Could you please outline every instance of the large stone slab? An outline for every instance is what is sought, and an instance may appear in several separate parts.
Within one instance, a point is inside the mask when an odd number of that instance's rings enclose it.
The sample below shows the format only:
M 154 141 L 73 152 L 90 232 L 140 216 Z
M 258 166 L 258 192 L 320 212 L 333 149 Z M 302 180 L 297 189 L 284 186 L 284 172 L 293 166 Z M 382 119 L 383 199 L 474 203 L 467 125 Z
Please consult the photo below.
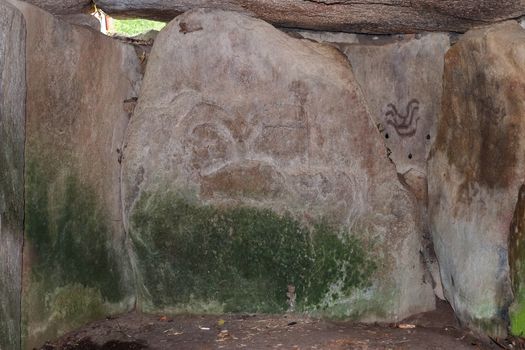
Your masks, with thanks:
M 82 14 L 63 15 L 57 16 L 58 18 L 71 24 L 85 26 L 93 29 L 97 31 L 101 31 L 101 25 L 100 21 L 96 17 L 89 14 L 84 14 L 80 13 Z
M 48 340 L 105 315 L 129 310 L 134 304 L 134 286 L 129 263 L 122 224 L 120 193 L 120 150 L 129 117 L 124 108 L 124 101 L 137 96 L 140 79 L 140 64 L 133 47 L 119 42 L 87 28 L 68 24 L 29 4 L 13 1 L 23 14 L 27 24 L 26 64 L 27 72 L 26 157 L 25 167 L 26 181 L 23 292 L 23 348 L 33 348 Z
M 93 5 L 94 1 L 88 0 L 23 0 L 37 6 L 56 15 L 63 15 L 84 13 L 91 9 Z
M 427 243 L 423 252 L 435 284 L 435 291 L 438 296 L 443 297 L 437 260 L 433 251 L 426 209 L 428 200 L 427 193 L 427 160 L 435 135 L 436 126 L 441 104 L 444 56 L 450 45 L 450 40 L 447 34 L 436 33 L 413 36 L 394 36 L 381 40 L 372 40 L 361 37 L 359 44 L 336 44 L 343 53 L 348 57 L 357 80 L 363 91 L 372 115 L 388 149 L 389 157 L 394 163 L 401 180 L 415 195 L 418 200 L 421 213 L 421 230 Z
M 143 17 L 168 21 L 183 12 L 196 8 L 204 8 L 237 11 L 253 15 L 281 27 L 314 29 L 319 30 L 371 33 L 410 33 L 424 31 L 446 31 L 463 32 L 474 26 L 511 18 L 516 18 L 525 14 L 525 0 L 496 0 L 474 1 L 440 0 L 388 0 L 379 2 L 374 0 L 279 0 L 258 0 L 252 1 L 232 0 L 100 0 L 96 3 L 108 13 L 118 16 Z
M 14 350 L 20 348 L 20 309 L 22 254 L 24 200 L 23 189 L 25 102 L 25 67 L 23 63 L 25 55 L 25 24 L 21 13 L 7 3 L 0 1 L 0 350 Z
M 384 143 L 367 109 L 365 101 L 345 57 L 332 47 L 290 37 L 262 21 L 233 12 L 197 10 L 182 15 L 170 23 L 157 37 L 150 57 L 140 98 L 127 134 L 123 164 L 123 194 L 126 226 L 133 242 L 139 287 L 139 307 L 146 311 L 249 312 L 283 312 L 295 297 L 295 308 L 327 315 L 368 320 L 396 320 L 415 312 L 434 308 L 432 285 L 423 280 L 424 271 L 419 255 L 421 244 L 416 223 L 417 214 L 412 198 L 398 180 L 394 165 L 388 160 Z
M 449 50 L 445 59 L 444 90 L 441 114 L 435 143 L 429 165 L 430 218 L 434 242 L 439 261 L 446 296 L 463 322 L 474 329 L 496 336 L 504 336 L 507 330 L 509 306 L 513 303 L 510 314 L 512 330 L 520 334 L 525 328 L 523 280 L 523 212 L 520 191 L 525 179 L 524 127 L 525 123 L 525 32 L 515 21 L 471 31 Z M 511 289 L 511 279 L 515 288 Z
M 419 198 L 426 202 L 426 189 L 427 159 L 431 145 L 435 137 L 435 126 L 441 105 L 442 79 L 445 54 L 450 45 L 448 36 L 444 34 L 426 34 L 417 38 L 395 39 L 384 44 L 377 44 L 372 41 L 367 44 L 339 44 L 338 46 L 348 58 L 370 108 L 371 113 L 379 129 L 390 152 L 389 156 L 396 166 L 397 171 L 411 185 Z

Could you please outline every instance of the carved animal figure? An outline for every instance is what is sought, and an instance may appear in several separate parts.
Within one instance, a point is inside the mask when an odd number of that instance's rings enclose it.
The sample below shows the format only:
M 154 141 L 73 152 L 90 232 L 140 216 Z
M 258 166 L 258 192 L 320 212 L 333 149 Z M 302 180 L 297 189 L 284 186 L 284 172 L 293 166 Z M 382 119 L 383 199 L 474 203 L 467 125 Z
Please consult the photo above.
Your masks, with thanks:
M 387 124 L 393 126 L 397 134 L 401 137 L 408 137 L 412 136 L 416 133 L 419 116 L 416 116 L 417 112 L 419 109 L 419 101 L 416 99 L 412 99 L 407 105 L 405 115 L 399 113 L 395 105 L 391 103 L 387 105 L 388 111 L 384 114 L 387 118 Z

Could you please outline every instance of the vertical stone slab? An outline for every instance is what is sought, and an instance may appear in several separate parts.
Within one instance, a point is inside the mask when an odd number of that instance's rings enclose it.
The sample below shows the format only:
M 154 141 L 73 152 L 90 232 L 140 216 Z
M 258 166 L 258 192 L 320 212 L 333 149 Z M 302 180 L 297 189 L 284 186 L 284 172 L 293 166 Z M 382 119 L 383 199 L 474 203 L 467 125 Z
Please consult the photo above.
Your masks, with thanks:
M 427 160 L 430 147 L 435 137 L 435 128 L 441 104 L 442 83 L 444 56 L 450 45 L 448 35 L 444 34 L 426 34 L 418 38 L 406 39 L 399 41 L 393 37 L 392 42 L 384 44 L 374 44 L 371 40 L 370 44 L 339 44 L 344 54 L 348 57 L 357 80 L 362 88 L 372 115 L 390 151 L 389 157 L 395 163 L 398 174 L 413 178 L 421 178 L 426 182 Z M 426 184 L 415 191 L 420 198 L 426 197 Z
M 439 261 L 445 294 L 463 323 L 485 334 L 502 337 L 506 335 L 510 317 L 512 330 L 521 333 L 524 329 L 523 255 L 522 208 L 520 189 L 525 182 L 525 31 L 515 21 L 469 31 L 447 53 L 445 60 L 443 98 L 436 139 L 429 162 L 430 218 L 434 244 Z
M 20 348 L 20 306 L 21 288 L 24 197 L 23 191 L 25 100 L 26 91 L 25 84 L 25 24 L 21 13 L 7 3 L 0 1 L 0 350 L 14 350 Z
M 45 341 L 106 315 L 129 310 L 134 304 L 134 285 L 128 258 L 121 214 L 120 187 L 120 150 L 129 117 L 124 108 L 124 101 L 136 97 L 141 76 L 138 58 L 133 47 L 119 42 L 87 28 L 67 24 L 38 8 L 22 2 L 13 1 L 23 14 L 27 24 L 27 112 L 26 135 L 26 200 L 23 293 L 23 338 L 24 348 L 38 347 Z
M 425 244 L 422 252 L 431 275 L 436 295 L 443 299 L 442 288 L 439 273 L 439 268 L 432 244 L 427 215 L 428 192 L 427 179 L 427 161 L 430 149 L 435 137 L 436 126 L 441 104 L 444 57 L 450 45 L 448 34 L 438 33 L 431 33 L 415 36 L 394 36 L 370 41 L 370 36 L 358 36 L 359 43 L 335 44 L 348 57 L 357 80 L 363 91 L 371 113 L 388 149 L 388 155 L 395 165 L 400 179 L 417 198 L 421 214 L 420 227 Z
M 398 180 L 395 166 L 388 160 L 382 138 L 371 119 L 363 97 L 346 58 L 332 47 L 293 38 L 262 21 L 231 12 L 198 10 L 181 15 L 160 32 L 152 50 L 141 95 L 126 139 L 123 167 L 123 194 L 126 224 L 134 245 L 140 289 L 139 305 L 146 311 L 243 312 L 284 312 L 287 308 L 287 288 L 293 284 L 297 297 L 297 308 L 336 317 L 350 317 L 363 320 L 394 320 L 434 307 L 432 287 L 424 282 L 414 202 Z

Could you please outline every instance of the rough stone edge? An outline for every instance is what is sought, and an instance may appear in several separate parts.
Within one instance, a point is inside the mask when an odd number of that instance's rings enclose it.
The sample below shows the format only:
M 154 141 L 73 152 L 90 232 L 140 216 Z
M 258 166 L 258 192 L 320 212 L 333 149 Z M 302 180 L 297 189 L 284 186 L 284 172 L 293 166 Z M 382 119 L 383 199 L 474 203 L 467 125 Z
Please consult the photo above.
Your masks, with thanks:
M 23 234 L 24 186 L 23 163 L 20 172 L 21 186 L 19 195 L 22 203 L 19 215 L 22 217 L 16 218 L 20 227 L 18 229 L 14 228 L 18 233 L 20 237 L 10 237 L 2 241 L 1 244 L 7 243 L 7 254 L 15 250 L 20 250 L 14 253 L 13 259 L 18 265 L 13 268 L 18 276 L 15 276 L 16 280 L 11 282 L 16 285 L 17 295 L 14 296 L 18 302 L 13 306 L 18 317 L 11 325 L 12 329 L 5 329 L 8 339 L 0 339 L 0 349 L 3 345 L 5 350 L 18 350 L 21 346 L 21 294 L 22 286 L 21 281 L 22 267 Z M 14 49 L 20 49 L 19 56 L 15 58 L 22 74 L 19 81 L 23 96 L 15 96 L 15 100 L 23 102 L 16 102 L 22 110 L 14 112 L 20 112 L 23 121 L 20 123 L 22 128 L 20 138 L 20 160 L 24 163 L 25 123 L 25 93 L 26 89 L 25 64 L 25 32 L 25 20 L 22 14 L 13 6 L 8 2 L 0 0 L 0 7 L 4 7 L 13 10 L 13 19 L 20 20 L 20 30 L 23 31 L 20 36 L 19 46 Z M 17 117 L 9 114 L 4 116 L 4 120 L 8 122 L 15 122 L 12 117 Z M 10 316 L 5 317 L 2 315 L 1 319 L 6 319 Z M 13 142 L 16 140 L 7 140 L 7 142 Z M 9 275 L 9 265 L 6 272 Z M 5 97 L 10 98 L 8 93 Z M 2 227 L 0 220 L 0 230 Z M 3 303 L 6 299 L 2 298 Z M 6 140 L 0 140 L 1 143 Z M 8 212 L 11 209 L 6 208 Z M 11 42 L 7 41 L 7 45 Z M 18 211 L 16 208 L 12 210 Z M 3 235 L 1 231 L 0 235 Z

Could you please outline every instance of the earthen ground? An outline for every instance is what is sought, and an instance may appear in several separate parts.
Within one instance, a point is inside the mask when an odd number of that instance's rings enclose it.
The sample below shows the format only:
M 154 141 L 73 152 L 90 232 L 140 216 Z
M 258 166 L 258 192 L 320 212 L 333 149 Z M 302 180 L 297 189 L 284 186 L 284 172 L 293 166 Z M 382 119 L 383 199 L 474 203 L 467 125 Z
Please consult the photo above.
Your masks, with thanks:
M 234 314 L 215 316 L 180 315 L 174 317 L 147 315 L 134 312 L 92 323 L 55 341 L 49 342 L 41 349 L 50 350 L 75 350 L 108 349 L 119 350 L 160 349 L 200 350 L 215 349 L 316 349 L 339 350 L 356 349 L 361 350 L 392 349 L 453 349 L 457 350 L 470 349 L 479 349 L 520 348 L 516 339 L 514 347 L 509 347 L 509 341 L 495 341 L 478 339 L 469 331 L 460 327 L 449 305 L 441 301 L 436 311 L 416 315 L 397 324 L 367 324 L 321 320 L 298 315 L 244 315 Z M 406 325 L 416 325 L 411 329 L 402 329 Z

